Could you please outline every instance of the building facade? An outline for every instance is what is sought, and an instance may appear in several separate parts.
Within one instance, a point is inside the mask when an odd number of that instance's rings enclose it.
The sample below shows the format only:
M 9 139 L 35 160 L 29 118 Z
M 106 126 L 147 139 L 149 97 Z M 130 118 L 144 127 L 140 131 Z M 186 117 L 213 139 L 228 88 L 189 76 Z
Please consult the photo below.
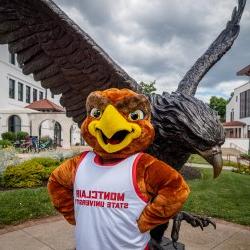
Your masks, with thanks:
M 226 107 L 226 121 L 223 125 L 225 130 L 226 136 L 226 140 L 223 146 L 229 148 L 235 148 L 243 152 L 249 152 L 250 146 L 250 87 L 250 81 L 235 89 L 234 90 L 233 95 Z M 245 75 L 250 76 L 250 65 L 249 65 L 237 73 L 239 75 Z
M 1 83 L 0 102 L 0 108 L 7 107 L 7 108 L 14 107 L 20 107 L 22 108 L 31 103 L 38 100 L 45 99 L 45 98 L 50 100 L 59 105 L 60 96 L 54 96 L 50 91 L 43 88 L 39 82 L 34 81 L 32 75 L 27 76 L 23 74 L 17 62 L 15 54 L 11 54 L 8 52 L 7 45 L 0 45 L 0 79 Z
M 54 140 L 56 138 L 56 144 L 68 149 L 72 145 L 78 145 L 82 142 L 79 128 L 77 126 L 72 120 L 71 118 L 67 118 L 63 109 L 59 112 L 54 112 L 50 109 L 46 110 L 39 110 L 28 108 L 26 107 L 35 102 L 46 99 L 57 105 L 60 105 L 59 100 L 61 96 L 54 95 L 48 90 L 44 89 L 39 82 L 34 81 L 32 75 L 25 76 L 21 70 L 16 59 L 16 55 L 8 53 L 7 45 L 0 45 L 0 80 L 1 84 L 0 99 L 0 135 L 5 132 L 10 131 L 14 132 L 23 131 L 27 132 L 31 135 L 40 137 L 47 136 Z M 59 139 L 55 136 L 55 132 L 61 135 Z

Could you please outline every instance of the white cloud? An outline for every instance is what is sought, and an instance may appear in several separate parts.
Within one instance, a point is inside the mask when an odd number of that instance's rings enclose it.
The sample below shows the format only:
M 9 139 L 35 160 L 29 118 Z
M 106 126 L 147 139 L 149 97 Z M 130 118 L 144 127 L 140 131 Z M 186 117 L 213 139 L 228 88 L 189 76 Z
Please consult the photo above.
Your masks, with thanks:
M 206 102 L 209 102 L 210 97 L 213 96 L 217 96 L 222 97 L 228 99 L 233 91 L 234 91 L 234 89 L 242 85 L 247 82 L 244 80 L 231 80 L 233 81 L 220 82 L 212 88 L 206 87 L 200 87 L 197 92 L 196 97 Z
M 122 67 L 134 78 L 138 81 L 148 81 L 156 80 L 158 92 L 176 90 L 178 83 L 186 72 L 203 53 L 220 32 L 225 28 L 227 22 L 231 17 L 232 8 L 237 5 L 237 1 L 219 0 L 202 0 L 198 1 L 190 0 L 157 0 L 153 1 L 143 0 L 108 0 L 104 1 L 98 0 L 73 0 L 69 2 L 65 0 L 56 0 L 62 9 L 85 31 Z M 250 63 L 250 52 L 249 48 L 250 40 L 249 32 L 250 26 L 250 5 L 248 1 L 241 23 L 241 33 L 230 52 L 218 63 L 213 67 L 199 86 L 197 96 L 204 100 L 208 100 L 211 95 L 229 96 L 237 84 L 244 83 L 234 73 Z

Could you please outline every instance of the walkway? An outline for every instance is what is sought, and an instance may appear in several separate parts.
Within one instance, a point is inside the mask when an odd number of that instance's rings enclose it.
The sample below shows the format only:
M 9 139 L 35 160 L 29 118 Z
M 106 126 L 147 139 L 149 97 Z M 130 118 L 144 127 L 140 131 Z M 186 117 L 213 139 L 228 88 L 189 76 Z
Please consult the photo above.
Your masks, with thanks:
M 29 222 L 15 227 L 10 227 L 0 230 L 0 249 L 3 250 L 71 250 L 75 249 L 74 236 L 74 227 L 65 222 L 60 216 L 56 216 L 41 220 Z M 217 229 L 215 230 L 211 227 L 206 228 L 203 232 L 198 228 L 193 228 L 187 224 L 183 223 L 180 235 L 180 241 L 186 245 L 186 250 L 208 250 L 212 249 L 219 250 L 250 250 L 250 227 L 246 227 L 219 220 L 217 220 Z
M 211 166 L 213 165 L 207 164 L 193 163 L 186 163 L 185 165 L 198 168 L 212 168 L 210 169 L 214 168 Z M 234 168 L 235 167 L 227 166 L 223 166 L 223 170 L 227 170 L 232 171 Z

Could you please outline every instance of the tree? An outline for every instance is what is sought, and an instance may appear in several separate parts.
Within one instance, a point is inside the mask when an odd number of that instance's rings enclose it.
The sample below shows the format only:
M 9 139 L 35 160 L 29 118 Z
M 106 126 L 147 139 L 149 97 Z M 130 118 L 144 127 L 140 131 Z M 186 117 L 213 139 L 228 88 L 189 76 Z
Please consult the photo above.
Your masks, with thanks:
M 153 81 L 148 83 L 142 82 L 140 82 L 140 86 L 142 87 L 142 93 L 146 95 L 148 95 L 153 93 L 155 93 L 153 92 L 157 90 L 155 86 L 156 82 L 155 80 Z
M 212 96 L 210 99 L 209 106 L 211 108 L 217 112 L 220 117 L 221 121 L 225 121 L 226 107 L 226 106 L 228 102 L 229 101 L 221 97 Z

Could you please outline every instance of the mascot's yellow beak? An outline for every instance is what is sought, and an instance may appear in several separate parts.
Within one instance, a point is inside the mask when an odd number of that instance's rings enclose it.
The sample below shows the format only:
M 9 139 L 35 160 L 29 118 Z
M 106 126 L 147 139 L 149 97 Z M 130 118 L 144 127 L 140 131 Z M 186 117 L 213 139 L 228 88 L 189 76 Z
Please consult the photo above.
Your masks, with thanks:
M 109 153 L 113 153 L 123 149 L 131 143 L 133 139 L 138 138 L 141 134 L 141 129 L 139 125 L 135 123 L 129 122 L 123 117 L 113 105 L 109 104 L 105 109 L 100 119 L 92 121 L 88 126 L 89 131 L 97 140 L 99 144 L 105 151 Z

